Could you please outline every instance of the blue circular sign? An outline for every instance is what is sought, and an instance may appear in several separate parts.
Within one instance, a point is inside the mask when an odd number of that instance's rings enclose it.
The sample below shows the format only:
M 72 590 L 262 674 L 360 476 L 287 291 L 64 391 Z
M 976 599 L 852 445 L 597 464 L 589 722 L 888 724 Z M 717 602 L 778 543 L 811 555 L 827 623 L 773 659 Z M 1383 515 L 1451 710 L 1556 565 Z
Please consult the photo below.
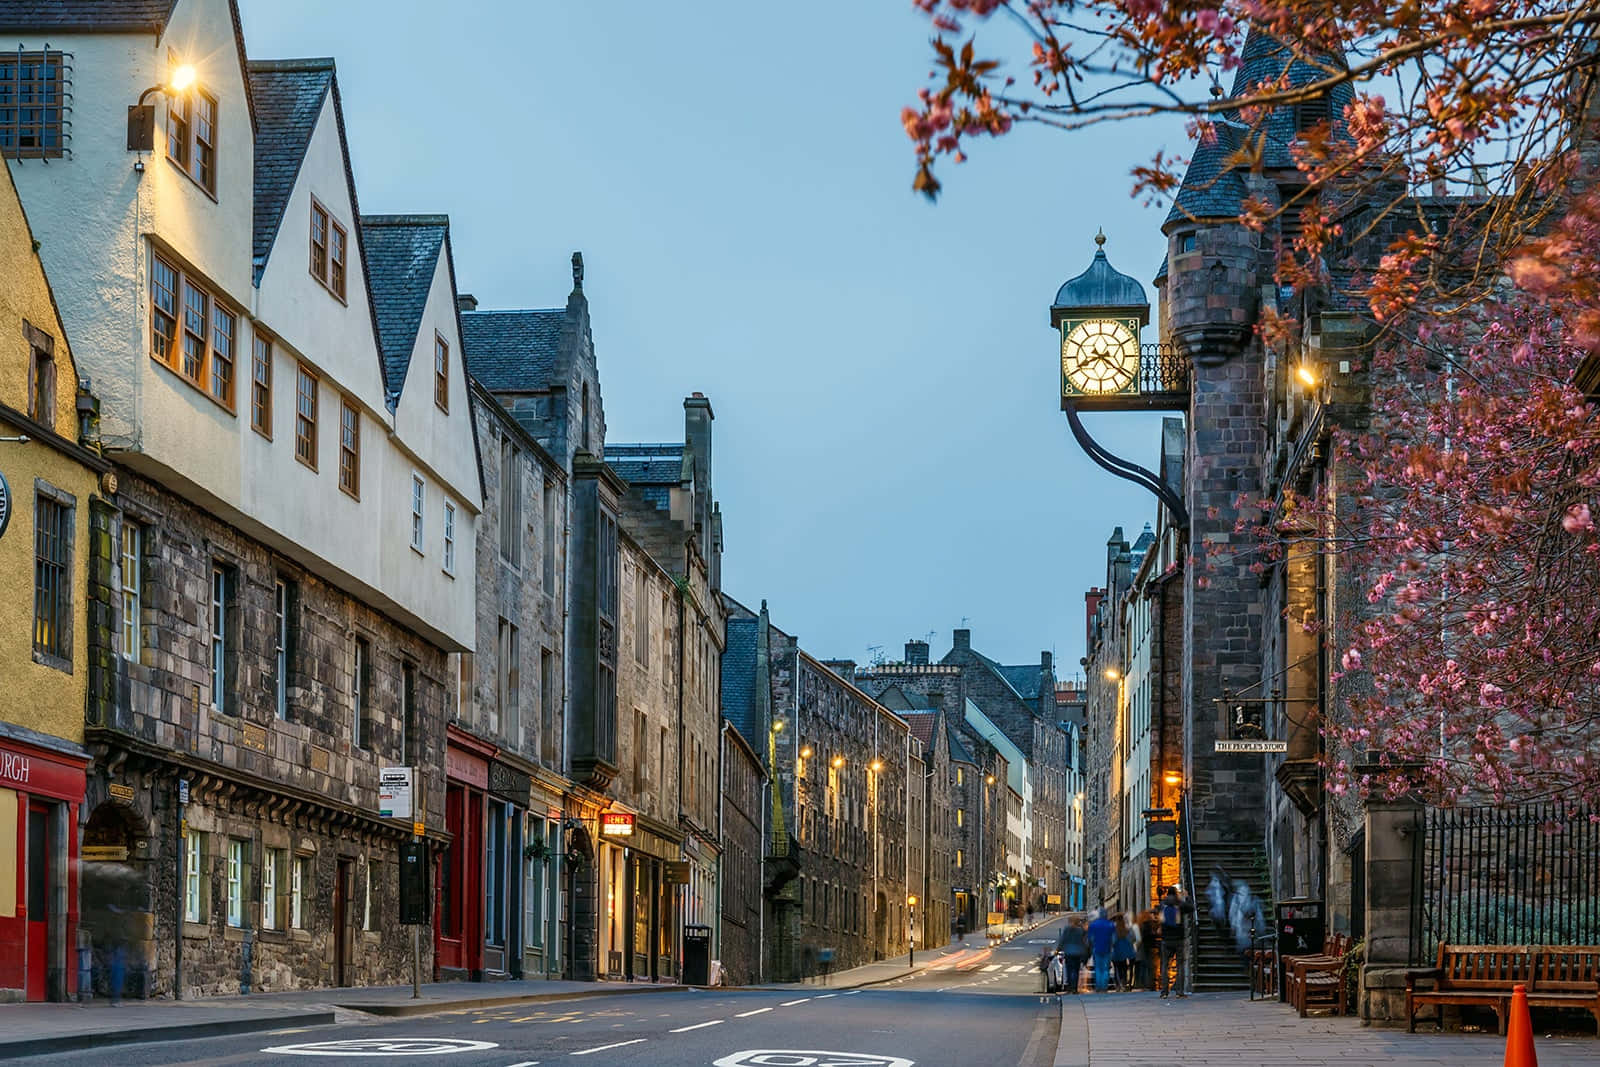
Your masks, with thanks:
M 3 536 L 10 520 L 12 508 L 10 488 L 2 472 L 0 472 L 0 536 Z

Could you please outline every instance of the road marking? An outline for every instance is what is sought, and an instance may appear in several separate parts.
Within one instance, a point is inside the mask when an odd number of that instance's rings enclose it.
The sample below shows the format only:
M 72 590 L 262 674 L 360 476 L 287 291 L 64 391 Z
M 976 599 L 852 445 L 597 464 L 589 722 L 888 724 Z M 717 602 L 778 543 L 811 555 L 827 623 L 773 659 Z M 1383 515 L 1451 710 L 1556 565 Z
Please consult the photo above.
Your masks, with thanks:
M 509 1067 L 537 1067 L 539 1061 L 522 1061 L 518 1063 L 509 1065 Z
M 1023 970 L 1026 965 L 1019 964 L 1010 966 L 1006 969 L 1006 973 L 1016 973 Z
M 1000 964 L 990 964 L 982 967 L 980 970 L 986 973 L 995 971 L 1000 969 L 1003 966 Z
M 914 1061 L 898 1057 L 875 1054 L 803 1050 L 754 1049 L 730 1054 L 713 1062 L 712 1067 L 792 1067 L 914 1067 Z
M 717 1019 L 670 1030 L 669 1033 L 681 1033 L 721 1024 L 726 1020 Z
M 609 1044 L 583 1050 L 575 1051 L 569 1054 L 575 1056 L 580 1056 L 645 1042 L 643 1038 Z
M 764 1007 L 757 1009 L 737 1014 L 736 1017 L 741 1018 L 749 1017 L 772 1011 L 772 1007 Z
M 851 995 L 856 995 L 862 991 L 859 990 L 851 990 L 840 995 L 848 996 Z
M 778 1006 L 793 1006 L 807 1002 L 813 998 L 807 997 L 782 1003 Z
M 268 1047 L 260 1051 L 282 1055 L 348 1057 L 386 1057 L 447 1054 L 459 1052 L 484 1051 L 498 1047 L 497 1043 L 473 1040 L 448 1038 L 391 1038 L 349 1039 Z
M 815 999 L 828 999 L 839 995 L 835 993 L 829 993 L 831 994 L 820 995 Z

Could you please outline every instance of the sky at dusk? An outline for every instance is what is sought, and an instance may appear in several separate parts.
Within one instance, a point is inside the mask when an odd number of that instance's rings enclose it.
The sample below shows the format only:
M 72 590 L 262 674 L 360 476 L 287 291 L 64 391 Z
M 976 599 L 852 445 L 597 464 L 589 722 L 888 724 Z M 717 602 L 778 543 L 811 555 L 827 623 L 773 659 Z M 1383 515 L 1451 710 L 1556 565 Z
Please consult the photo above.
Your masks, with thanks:
M 354 0 L 240 0 L 251 58 L 335 57 L 362 210 L 450 214 L 459 285 L 487 308 L 560 306 L 571 287 L 569 253 L 582 250 L 610 441 L 682 440 L 682 398 L 701 390 L 715 406 L 714 487 L 725 517 L 724 589 L 753 608 L 766 598 L 776 622 L 818 657 L 899 659 L 903 641 L 930 636 L 936 658 L 949 648 L 952 627 L 969 625 L 976 649 L 1005 662 L 1029 662 L 1049 648 L 1066 676 L 1084 652 L 1084 589 L 1104 582 L 1106 538 L 1119 523 L 1131 538 L 1155 515 L 1152 497 L 1096 468 L 1076 447 L 1059 406 L 1057 347 L 1047 311 L 1058 285 L 1087 266 L 1103 225 L 1112 264 L 1149 286 L 1163 252 L 1163 210 L 1130 198 L 1128 170 L 1160 149 L 1185 150 L 1178 126 L 1126 126 L 1069 134 L 1024 127 L 998 142 L 975 144 L 971 162 L 942 171 L 947 190 L 935 206 L 910 191 L 913 157 L 898 117 L 928 73 L 927 22 L 904 0 L 618 2 Z M 1154 467 L 1160 417 L 1102 414 L 1085 420 L 1112 452 Z

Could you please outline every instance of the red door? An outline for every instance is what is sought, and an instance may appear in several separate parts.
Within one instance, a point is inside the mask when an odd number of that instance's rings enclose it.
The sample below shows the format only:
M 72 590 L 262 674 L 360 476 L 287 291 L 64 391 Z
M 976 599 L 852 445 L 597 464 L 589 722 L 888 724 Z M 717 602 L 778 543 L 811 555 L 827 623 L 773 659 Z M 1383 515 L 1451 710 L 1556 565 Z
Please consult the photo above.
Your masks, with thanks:
M 438 963 L 440 967 L 465 970 L 474 978 L 481 976 L 483 947 L 483 795 L 451 784 L 447 789 L 446 808 L 446 828 L 454 837 L 442 865 L 442 888 L 438 922 Z
M 28 807 L 26 872 L 27 892 L 26 997 L 30 1001 L 46 1000 L 46 978 L 48 966 L 49 870 L 46 845 L 49 808 L 36 802 Z

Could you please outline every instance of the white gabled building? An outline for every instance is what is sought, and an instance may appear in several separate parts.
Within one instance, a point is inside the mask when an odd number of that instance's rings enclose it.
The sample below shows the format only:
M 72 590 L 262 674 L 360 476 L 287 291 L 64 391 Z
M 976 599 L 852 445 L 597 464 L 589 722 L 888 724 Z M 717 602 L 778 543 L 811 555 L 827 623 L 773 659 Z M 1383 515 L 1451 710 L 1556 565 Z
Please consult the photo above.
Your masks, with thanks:
M 85 806 L 85 840 L 127 857 L 151 877 L 152 939 L 138 947 L 147 991 L 223 992 L 406 979 L 411 939 L 396 921 L 397 849 L 411 822 L 378 817 L 378 769 L 401 764 L 418 767 L 421 821 L 443 841 L 444 727 L 456 709 L 454 656 L 475 644 L 476 524 L 482 492 L 446 221 L 436 216 L 363 217 L 354 187 L 333 61 L 248 62 L 233 0 L 75 0 L 53 4 L 0 0 L 0 60 L 51 107 L 0 113 L 0 151 L 9 156 L 79 367 L 100 402 L 102 442 L 122 471 L 121 487 L 93 503 L 90 545 L 110 581 L 91 591 L 90 747 L 98 755 Z M 130 150 L 130 109 L 142 99 L 156 107 L 151 150 Z M 159 878 L 182 853 L 186 871 L 175 898 Z M 181 841 L 173 809 L 179 781 L 190 786 Z M 159 89 L 188 66 L 195 82 L 182 92 Z

